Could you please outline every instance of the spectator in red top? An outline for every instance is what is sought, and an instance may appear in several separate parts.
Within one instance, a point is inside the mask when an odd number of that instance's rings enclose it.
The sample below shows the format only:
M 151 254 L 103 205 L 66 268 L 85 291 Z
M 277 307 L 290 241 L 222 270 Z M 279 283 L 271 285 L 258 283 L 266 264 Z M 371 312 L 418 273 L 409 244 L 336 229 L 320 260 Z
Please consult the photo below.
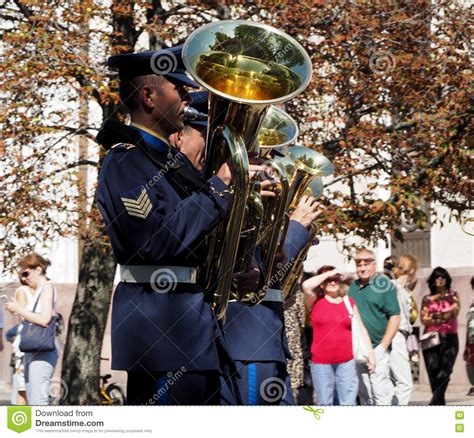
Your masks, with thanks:
M 336 392 L 339 405 L 355 405 L 359 383 L 356 368 L 356 363 L 353 356 L 351 321 L 350 317 L 341 295 L 341 285 L 342 275 L 340 271 L 331 266 L 323 266 L 318 270 L 317 275 L 303 282 L 302 287 L 313 330 L 313 339 L 311 349 L 312 358 L 311 369 L 314 391 L 314 401 L 321 405 L 333 405 Z M 361 321 L 359 313 L 353 299 L 349 298 L 354 314 Z M 371 371 L 375 368 L 374 355 L 371 355 L 371 359 L 368 365 Z

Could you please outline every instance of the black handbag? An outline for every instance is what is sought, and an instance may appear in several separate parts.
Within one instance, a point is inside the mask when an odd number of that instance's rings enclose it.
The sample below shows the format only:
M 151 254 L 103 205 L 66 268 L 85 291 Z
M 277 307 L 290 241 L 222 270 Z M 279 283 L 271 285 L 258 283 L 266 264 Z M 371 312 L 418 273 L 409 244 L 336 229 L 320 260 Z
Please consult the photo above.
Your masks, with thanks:
M 46 327 L 44 327 L 30 322 L 24 321 L 21 333 L 21 339 L 19 347 L 20 351 L 27 353 L 36 353 L 53 351 L 55 347 L 56 317 L 54 314 Z M 36 301 L 32 311 L 34 313 L 41 295 L 40 293 Z

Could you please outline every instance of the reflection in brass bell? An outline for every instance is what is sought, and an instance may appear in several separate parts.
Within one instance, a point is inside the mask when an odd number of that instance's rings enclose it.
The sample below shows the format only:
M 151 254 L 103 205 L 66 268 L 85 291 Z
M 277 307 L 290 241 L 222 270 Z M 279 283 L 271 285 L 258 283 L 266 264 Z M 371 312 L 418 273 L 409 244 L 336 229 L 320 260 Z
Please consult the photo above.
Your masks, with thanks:
M 309 183 L 304 193 L 304 195 L 311 196 L 315 198 L 315 199 L 319 199 L 323 192 L 324 186 L 323 182 L 321 177 L 317 177 Z
M 330 160 L 323 155 L 309 148 L 295 145 L 290 148 L 288 154 L 291 159 L 295 162 L 296 166 L 309 173 L 315 176 L 328 176 L 334 173 L 334 168 Z
M 226 20 L 228 21 L 213 22 L 201 27 L 188 37 L 183 48 L 183 60 L 187 69 L 196 81 L 213 93 L 236 102 L 273 104 L 291 99 L 305 89 L 311 78 L 312 69 L 310 57 L 301 46 L 282 31 L 260 23 L 254 23 L 242 20 Z
M 269 148 L 281 148 L 294 142 L 299 134 L 299 130 L 297 124 L 291 116 L 281 109 L 273 105 L 268 109 L 259 132 L 258 137 L 260 148 L 266 149 Z

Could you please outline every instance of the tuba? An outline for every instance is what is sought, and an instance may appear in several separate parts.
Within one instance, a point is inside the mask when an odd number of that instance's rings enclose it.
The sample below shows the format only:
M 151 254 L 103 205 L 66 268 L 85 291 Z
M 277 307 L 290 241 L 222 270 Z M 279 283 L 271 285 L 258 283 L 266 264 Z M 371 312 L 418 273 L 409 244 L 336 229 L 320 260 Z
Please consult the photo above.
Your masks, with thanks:
M 284 222 L 282 228 L 282 237 L 280 243 L 281 247 L 285 240 L 291 215 L 294 210 L 300 201 L 303 195 L 313 196 L 317 199 L 321 196 L 323 189 L 322 176 L 328 176 L 332 174 L 334 170 L 332 163 L 323 155 L 309 148 L 301 146 L 294 146 L 289 148 L 289 152 L 288 157 L 275 158 L 276 162 L 285 168 L 290 182 L 290 195 L 291 203 L 288 207 Z M 310 238 L 308 242 L 298 255 L 297 260 L 290 261 L 291 265 L 281 278 L 281 287 L 285 300 L 295 292 L 299 278 L 303 270 L 303 263 L 316 235 L 316 226 L 312 224 L 310 230 Z
M 233 273 L 249 266 L 257 242 L 264 213 L 258 182 L 249 178 L 249 155 L 259 156 L 258 134 L 269 105 L 282 103 L 301 93 L 309 83 L 312 71 L 311 61 L 307 53 L 298 42 L 283 32 L 267 25 L 239 20 L 227 20 L 208 24 L 194 31 L 187 39 L 182 50 L 182 57 L 187 70 L 194 80 L 209 92 L 209 108 L 205 174 L 206 178 L 212 177 L 225 162 L 229 162 L 233 170 L 233 181 L 231 186 L 232 198 L 228 217 L 215 228 L 209 238 L 209 258 L 199 267 L 199 276 L 208 291 L 213 292 L 217 319 L 224 317 L 231 292 Z

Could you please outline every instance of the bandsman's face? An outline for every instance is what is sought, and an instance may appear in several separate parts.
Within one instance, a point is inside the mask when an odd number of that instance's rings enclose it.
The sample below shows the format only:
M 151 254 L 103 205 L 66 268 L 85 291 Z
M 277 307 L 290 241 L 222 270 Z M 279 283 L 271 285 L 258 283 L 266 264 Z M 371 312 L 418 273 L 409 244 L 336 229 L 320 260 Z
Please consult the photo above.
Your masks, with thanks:
M 155 89 L 156 93 L 154 95 L 154 111 L 156 123 L 160 125 L 164 130 L 170 134 L 182 130 L 184 127 L 184 109 L 190 102 L 190 97 L 186 90 L 182 85 L 165 80 L 160 85 L 159 89 Z

